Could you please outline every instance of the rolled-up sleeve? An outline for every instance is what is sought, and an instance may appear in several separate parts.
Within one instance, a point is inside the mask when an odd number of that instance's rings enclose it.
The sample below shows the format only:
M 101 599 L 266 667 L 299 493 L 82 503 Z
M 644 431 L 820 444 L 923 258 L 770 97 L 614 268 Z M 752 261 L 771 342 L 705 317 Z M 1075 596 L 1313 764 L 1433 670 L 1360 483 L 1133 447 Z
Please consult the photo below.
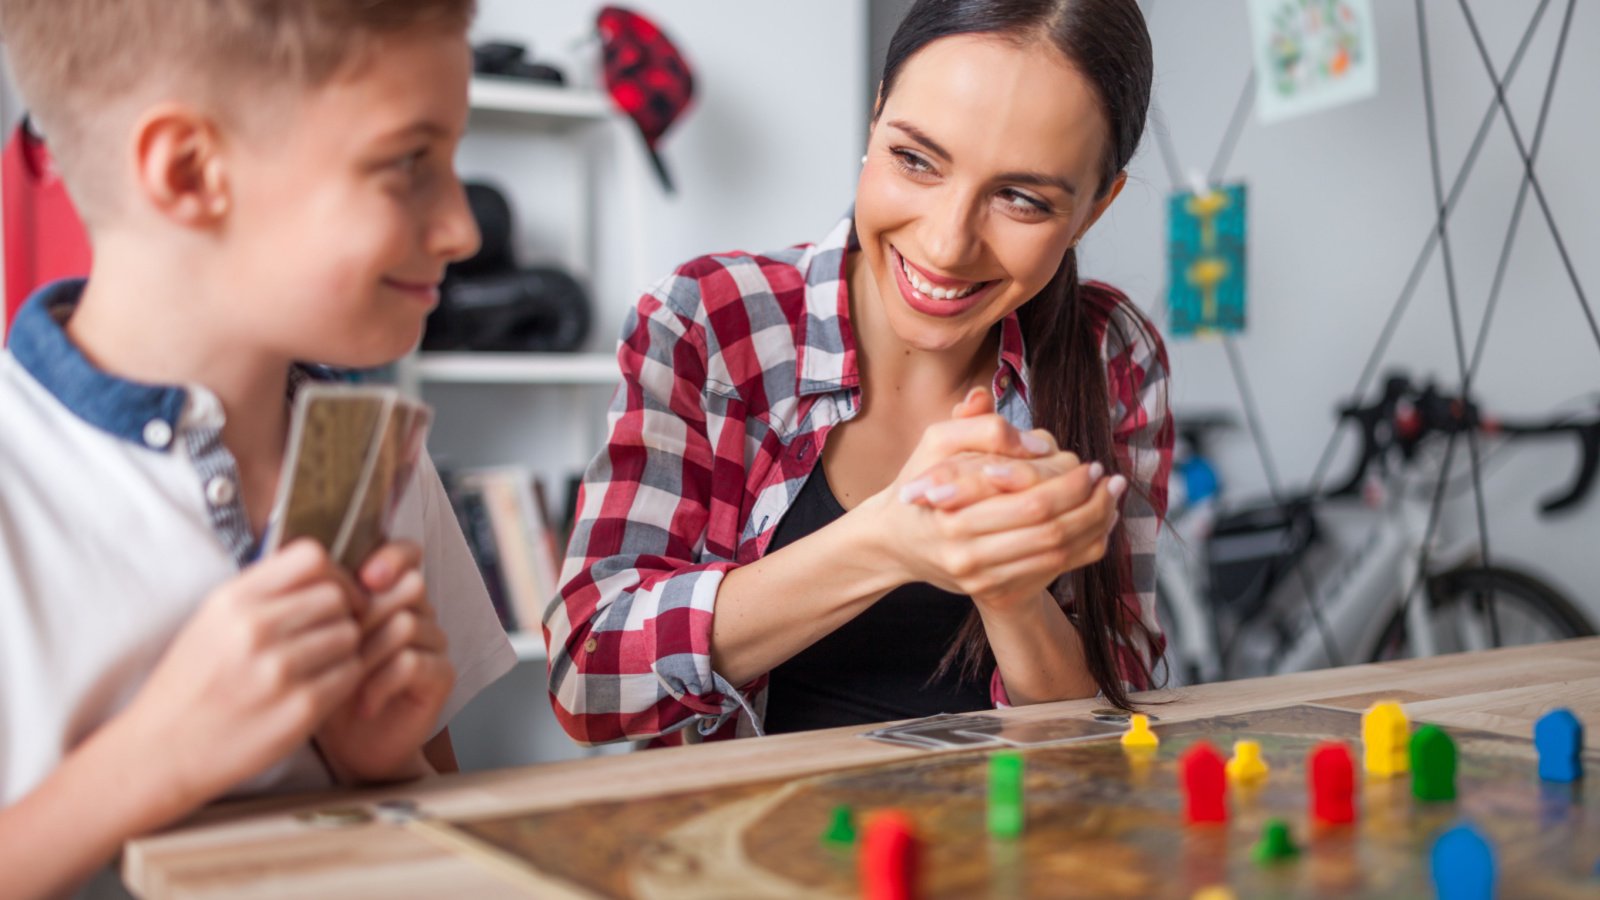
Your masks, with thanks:
M 710 644 L 714 601 L 722 579 L 735 564 L 708 556 L 704 543 L 712 502 L 715 460 L 703 398 L 707 361 L 704 333 L 676 300 L 695 289 L 693 279 L 673 275 L 646 296 L 629 315 L 618 355 L 622 381 L 610 408 L 608 442 L 584 475 L 574 529 L 564 562 L 559 593 L 547 607 L 543 625 L 549 652 L 550 694 L 557 717 L 571 738 L 589 744 L 653 738 L 699 721 L 702 733 L 715 727 L 740 709 L 740 696 L 711 670 Z

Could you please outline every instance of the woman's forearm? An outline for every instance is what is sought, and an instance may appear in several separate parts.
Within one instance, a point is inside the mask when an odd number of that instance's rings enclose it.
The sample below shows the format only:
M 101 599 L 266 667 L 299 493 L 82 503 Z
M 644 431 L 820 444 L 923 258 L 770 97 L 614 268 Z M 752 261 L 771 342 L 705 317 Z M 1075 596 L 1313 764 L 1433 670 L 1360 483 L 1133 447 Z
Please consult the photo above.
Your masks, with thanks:
M 1079 632 L 1049 593 L 1041 592 L 1034 600 L 1001 613 L 979 609 L 990 645 L 994 653 L 1009 700 L 1016 706 L 1093 696 L 1097 689 L 1088 669 Z
M 742 685 L 767 672 L 854 618 L 907 579 L 892 562 L 886 544 L 872 526 L 874 497 L 817 531 L 726 575 L 717 593 L 711 645 L 713 669 L 733 684 Z

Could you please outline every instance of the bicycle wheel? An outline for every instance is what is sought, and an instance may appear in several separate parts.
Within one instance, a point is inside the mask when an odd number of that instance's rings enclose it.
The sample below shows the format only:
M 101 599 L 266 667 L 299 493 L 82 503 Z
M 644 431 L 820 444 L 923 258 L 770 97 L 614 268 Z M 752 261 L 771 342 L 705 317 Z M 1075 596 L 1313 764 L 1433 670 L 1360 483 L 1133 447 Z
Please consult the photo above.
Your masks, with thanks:
M 1469 637 L 1475 633 L 1486 643 L 1490 630 L 1486 615 L 1478 598 L 1492 595 L 1500 636 L 1499 647 L 1547 642 L 1596 634 L 1590 620 L 1563 594 L 1534 576 L 1512 569 L 1491 566 L 1461 568 L 1432 577 L 1428 583 L 1435 647 L 1439 654 L 1471 650 L 1476 642 Z M 1394 616 L 1370 657 L 1375 661 L 1412 657 L 1403 610 Z

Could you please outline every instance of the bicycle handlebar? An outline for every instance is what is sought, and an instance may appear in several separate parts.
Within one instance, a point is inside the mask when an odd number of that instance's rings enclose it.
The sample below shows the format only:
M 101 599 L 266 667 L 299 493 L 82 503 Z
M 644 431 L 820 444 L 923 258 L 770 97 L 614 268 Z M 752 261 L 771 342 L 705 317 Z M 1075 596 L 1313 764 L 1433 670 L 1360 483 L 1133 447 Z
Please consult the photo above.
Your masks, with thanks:
M 1540 503 L 1540 512 L 1546 515 L 1566 510 L 1580 503 L 1592 489 L 1600 468 L 1600 416 L 1577 422 L 1568 417 L 1540 422 L 1513 422 L 1484 417 L 1473 400 L 1443 394 L 1432 384 L 1419 391 L 1405 373 L 1388 376 L 1382 396 L 1371 405 L 1348 404 L 1339 408 L 1338 419 L 1356 424 L 1363 442 L 1353 472 L 1340 487 L 1331 492 L 1332 497 L 1359 494 L 1372 463 L 1382 458 L 1391 448 L 1400 450 L 1405 459 L 1411 460 L 1419 447 L 1429 436 L 1473 431 L 1503 434 L 1513 439 L 1571 435 L 1579 442 L 1580 456 L 1576 477 L 1565 491 L 1549 496 Z

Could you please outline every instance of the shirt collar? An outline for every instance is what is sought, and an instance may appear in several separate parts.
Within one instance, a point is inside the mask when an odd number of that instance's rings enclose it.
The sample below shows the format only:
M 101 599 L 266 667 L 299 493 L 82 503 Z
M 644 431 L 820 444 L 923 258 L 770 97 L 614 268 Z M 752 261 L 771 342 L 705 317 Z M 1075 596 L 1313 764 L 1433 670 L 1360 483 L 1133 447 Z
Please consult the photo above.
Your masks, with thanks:
M 854 226 L 853 206 L 821 242 L 815 244 L 801 264 L 806 280 L 806 316 L 798 349 L 798 392 L 803 395 L 829 392 L 859 386 L 855 339 L 850 324 L 849 293 L 847 265 L 849 254 L 861 247 Z M 1029 374 L 1026 363 L 1026 347 L 1019 317 L 1014 311 L 1001 321 L 999 361 L 994 384 L 995 396 L 1002 396 L 1013 383 L 1025 401 L 1028 397 Z
M 96 367 L 71 341 L 64 328 L 81 298 L 86 283 L 82 278 L 55 282 L 38 290 L 18 312 L 9 336 L 9 350 L 20 366 L 71 412 L 89 424 L 116 437 L 164 452 L 171 446 L 189 393 L 181 386 L 143 384 L 119 378 Z

